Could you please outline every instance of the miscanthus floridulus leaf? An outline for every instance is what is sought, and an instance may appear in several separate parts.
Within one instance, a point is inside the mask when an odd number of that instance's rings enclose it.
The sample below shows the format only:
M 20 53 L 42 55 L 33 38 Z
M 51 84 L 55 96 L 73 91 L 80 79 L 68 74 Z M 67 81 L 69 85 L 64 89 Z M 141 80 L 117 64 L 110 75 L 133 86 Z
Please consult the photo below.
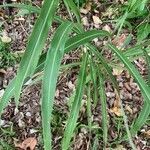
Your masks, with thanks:
M 4 94 L 0 100 L 0 117 L 1 115 L 3 110 L 7 105 L 9 102 L 10 98 L 12 98 L 14 94 L 14 89 L 15 77 L 9 84 L 6 90 L 5 90 Z
M 70 9 L 75 15 L 78 22 L 80 22 L 81 18 L 80 17 L 80 11 L 79 10 L 73 1 L 74 0 L 63 0 L 65 5 L 66 5 L 67 8 L 69 12 Z
M 52 110 L 55 93 L 57 79 L 59 72 L 60 67 L 62 58 L 63 58 L 65 43 L 67 39 L 68 35 L 68 34 L 71 30 L 73 25 L 71 24 L 73 23 L 65 22 L 58 28 L 55 34 L 51 43 L 51 47 L 48 51 L 45 64 L 44 71 L 43 81 L 42 88 L 42 107 L 41 105 L 42 111 L 42 120 L 43 134 L 45 150 L 50 150 L 51 148 L 51 142 L 50 123 Z
M 144 102 L 143 109 L 142 107 L 140 114 L 139 112 L 139 117 L 136 119 L 134 124 L 131 129 L 131 134 L 135 134 L 142 126 L 145 122 L 150 113 L 150 109 L 148 109 L 150 106 L 150 88 L 145 82 L 137 70 L 134 66 L 126 57 L 122 52 L 117 49 L 114 45 L 110 44 L 108 46 L 116 55 L 123 63 L 134 78 L 139 86 L 141 90 L 142 95 L 143 93 Z
M 108 124 L 107 109 L 107 104 L 106 100 L 107 101 L 105 89 L 105 81 L 103 76 L 101 72 L 100 71 L 98 72 L 99 76 L 99 91 L 101 103 L 102 115 L 102 122 L 103 136 L 104 147 L 103 148 L 105 149 L 107 144 L 108 134 Z M 97 68 L 98 70 L 100 69 L 98 68 Z
M 82 33 L 80 33 L 73 37 L 68 40 L 66 44 L 65 51 L 66 53 L 73 49 L 74 49 L 81 45 L 85 44 L 90 41 L 94 39 L 94 38 L 101 37 L 106 37 L 111 35 L 106 31 L 102 30 L 92 30 L 90 31 L 86 31 Z
M 85 84 L 86 74 L 86 69 L 88 58 L 88 53 L 86 52 L 83 57 L 83 61 L 81 66 L 78 78 L 77 87 L 76 86 L 76 91 L 73 103 L 71 109 L 70 115 L 67 121 L 65 130 L 63 139 L 62 144 L 62 148 L 63 150 L 67 150 L 69 147 L 70 142 L 73 135 L 74 130 L 76 126 L 77 121 L 81 104 L 83 93 L 84 88 Z
M 18 103 L 18 100 L 20 96 L 22 86 L 24 81 L 26 77 L 30 76 L 33 74 L 38 62 L 39 58 L 40 55 L 44 46 L 44 44 L 48 35 L 48 32 L 53 20 L 57 5 L 58 5 L 59 0 L 45 0 L 39 17 L 37 20 L 31 35 L 29 39 L 25 53 L 21 61 L 19 69 L 17 73 L 15 85 L 14 84 L 15 88 L 14 91 L 16 103 Z
M 109 33 L 107 31 L 99 30 L 92 30 L 90 31 L 86 31 L 82 33 L 76 35 L 67 40 L 65 47 L 65 51 L 64 49 L 65 53 L 71 52 L 69 51 L 73 50 L 78 47 L 87 43 L 95 38 L 100 37 L 105 37 L 109 36 Z M 45 54 L 42 54 L 38 65 L 39 66 L 37 67 L 42 69 L 44 65 L 46 56 L 46 53 L 44 53 Z
M 24 4 L 20 4 L 16 3 L 14 4 L 6 4 L 0 5 L 0 8 L 7 7 L 13 7 L 21 9 L 27 10 L 31 13 L 40 13 L 40 9 L 38 7 L 30 5 Z

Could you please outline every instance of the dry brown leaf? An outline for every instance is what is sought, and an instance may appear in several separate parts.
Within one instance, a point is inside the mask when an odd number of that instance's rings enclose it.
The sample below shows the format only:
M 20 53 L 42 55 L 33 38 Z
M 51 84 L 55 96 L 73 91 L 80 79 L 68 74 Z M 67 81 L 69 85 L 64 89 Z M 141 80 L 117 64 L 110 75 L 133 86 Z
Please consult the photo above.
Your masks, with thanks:
M 16 145 L 14 146 L 20 148 L 24 150 L 31 149 L 29 150 L 34 150 L 36 145 L 37 145 L 37 140 L 33 137 L 31 137 L 26 139 L 21 143 L 15 143 L 17 142 L 13 143 Z
M 133 111 L 128 104 L 127 106 L 126 104 L 125 109 L 131 114 L 133 114 Z
M 114 108 L 110 109 L 110 111 L 119 117 L 123 115 L 122 114 L 121 109 L 117 107 L 112 107 Z
M 107 31 L 107 32 L 111 33 L 112 31 L 109 25 L 105 25 L 103 28 L 103 30 Z
M 85 7 L 89 12 L 91 9 L 92 3 L 90 2 L 88 2 Z
M 84 17 L 81 19 L 84 26 L 88 26 L 89 24 L 87 17 Z
M 122 116 L 121 106 L 119 94 L 118 96 L 117 91 L 115 91 L 116 97 L 116 99 L 115 99 L 113 108 L 110 109 L 110 111 L 119 117 Z
M 92 16 L 94 24 L 102 24 L 102 22 L 98 16 Z
M 150 138 L 150 130 L 149 130 L 145 132 L 144 131 L 144 135 L 147 137 L 145 138 Z
M 5 75 L 7 73 L 4 69 L 0 69 L 0 73 Z

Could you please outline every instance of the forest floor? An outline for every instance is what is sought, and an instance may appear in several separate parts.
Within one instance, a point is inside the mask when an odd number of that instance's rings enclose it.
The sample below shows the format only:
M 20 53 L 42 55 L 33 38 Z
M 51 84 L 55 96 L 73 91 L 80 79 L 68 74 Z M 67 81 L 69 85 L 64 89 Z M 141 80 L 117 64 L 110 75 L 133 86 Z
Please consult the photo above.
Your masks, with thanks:
M 37 142 L 35 149 L 39 150 L 43 150 L 43 144 L 41 136 L 40 98 L 41 81 L 31 86 L 26 85 L 22 92 L 18 109 L 17 109 L 13 100 L 10 103 L 5 109 L 0 121 L 1 128 L 0 129 L 0 150 L 11 150 L 20 149 L 22 145 L 17 143 L 27 142 L 25 141 L 28 140 L 33 144 L 32 142 Z M 15 8 L 11 9 L 5 9 L 0 10 L 0 17 L 2 24 L 0 34 L 6 37 L 7 40 L 11 40 L 7 47 L 7 53 L 18 57 L 14 59 L 11 57 L 2 61 L 3 65 L 0 69 L 0 97 L 2 96 L 9 82 L 15 75 L 18 67 L 18 63 L 20 60 L 19 56 L 23 54 L 26 46 L 27 40 L 37 17 L 35 14 L 25 15 L 25 10 L 20 10 Z M 53 140 L 53 150 L 59 150 L 60 146 L 66 119 L 69 111 L 68 106 L 69 98 L 76 85 L 76 79 L 79 69 L 75 67 L 64 71 L 62 75 L 60 75 L 55 96 L 55 102 L 53 112 L 52 126 Z M 92 119 L 93 121 L 91 134 L 89 131 L 87 125 L 87 121 L 86 102 L 87 96 L 84 94 L 82 107 L 80 112 L 80 116 L 78 119 L 78 125 L 75 132 L 75 135 L 72 141 L 72 147 L 69 149 L 78 150 L 89 150 L 90 145 L 96 144 L 99 150 L 101 150 L 103 145 L 102 138 L 102 127 L 101 107 L 99 101 L 96 107 L 92 106 Z M 109 120 L 108 141 L 108 149 L 119 150 L 130 150 L 131 148 L 128 141 L 119 142 L 119 139 L 126 133 L 122 116 L 117 97 L 112 85 L 109 80 L 105 82 L 105 87 L 107 99 L 107 108 Z M 113 72 L 119 84 L 121 95 L 121 97 L 126 114 L 130 125 L 135 118 L 136 118 L 143 104 L 143 99 L 139 87 L 127 71 L 123 69 L 118 69 L 114 67 Z M 113 9 L 114 4 L 108 2 L 106 5 L 101 5 L 101 3 L 95 0 L 91 3 L 89 3 L 80 9 L 83 24 L 86 30 L 91 29 L 102 29 L 111 32 L 115 29 L 115 24 L 109 21 L 119 14 L 116 6 Z M 150 127 L 147 122 L 133 139 L 134 142 L 138 150 L 150 150 Z M 65 54 L 62 64 L 66 64 L 70 62 L 76 62 L 80 60 L 79 53 L 76 51 L 70 54 Z M 121 47 L 123 42 L 129 34 L 132 34 L 132 38 L 134 39 L 134 33 L 124 29 L 119 36 L 114 42 L 119 47 Z M 145 76 L 147 71 L 143 57 L 133 61 L 142 75 Z M 99 47 L 106 42 L 98 39 L 94 39 L 93 42 Z M 41 6 L 41 1 L 34 1 L 33 5 Z M 107 58 L 111 57 L 111 52 L 107 51 L 105 54 Z M 66 13 L 63 9 L 62 9 L 59 14 Z M 119 0 L 115 5 L 122 5 Z M 52 27 L 55 28 L 55 23 Z M 46 44 L 45 49 L 48 48 Z M 31 136 L 33 141 L 31 141 Z

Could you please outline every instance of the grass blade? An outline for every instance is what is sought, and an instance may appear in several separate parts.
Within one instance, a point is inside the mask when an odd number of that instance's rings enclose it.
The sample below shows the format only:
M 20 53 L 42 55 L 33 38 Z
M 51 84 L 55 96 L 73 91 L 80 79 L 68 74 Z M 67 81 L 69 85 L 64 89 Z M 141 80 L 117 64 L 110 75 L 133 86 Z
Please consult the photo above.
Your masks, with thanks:
M 135 135 L 144 124 L 149 116 L 150 112 L 150 103 L 149 103 L 146 101 L 145 101 L 140 113 L 139 114 L 138 118 L 136 119 L 131 127 L 131 130 L 130 130 L 133 136 L 134 135 Z
M 80 17 L 80 12 L 76 5 L 75 4 L 72 0 L 63 0 L 68 10 L 69 10 L 70 7 L 71 10 L 75 15 L 78 23 L 80 23 L 81 18 Z
M 50 125 L 50 121 L 52 110 L 55 93 L 57 79 L 62 58 L 63 58 L 65 43 L 67 39 L 69 31 L 71 31 L 72 27 L 72 23 L 65 22 L 58 28 L 55 34 L 51 44 L 51 48 L 48 51 L 48 52 L 44 69 L 43 85 L 42 90 L 42 122 L 43 130 L 44 142 L 45 150 L 50 150 L 51 148 L 51 140 Z
M 40 13 L 40 8 L 38 8 L 38 7 L 25 4 L 2 4 L 4 5 L 0 5 L 0 8 L 7 7 L 13 7 L 23 9 L 25 9 L 33 13 Z
M 101 37 L 106 37 L 111 35 L 106 31 L 100 30 L 90 30 L 92 31 L 87 31 L 79 34 L 69 39 L 66 44 L 65 50 L 66 54 L 68 52 L 70 52 L 70 50 L 75 49 L 75 48 L 80 46 L 81 45 L 85 44 L 90 41 L 94 39 L 94 38 Z
M 150 88 L 150 57 L 145 49 L 143 49 L 143 50 L 145 57 L 147 66 L 148 74 L 148 84 Z
M 16 77 L 15 88 L 15 99 L 17 104 L 20 96 L 22 86 L 24 81 L 26 77 L 30 76 L 33 74 L 38 62 L 38 60 L 45 42 L 48 34 L 49 29 L 52 23 L 55 11 L 58 4 L 59 0 L 54 0 L 48 1 L 50 0 L 45 0 L 39 17 L 35 25 L 28 44 L 24 55 L 21 61 L 19 69 Z
M 87 115 L 88 123 L 89 133 L 90 131 L 89 140 L 91 138 L 91 134 L 92 122 L 92 111 L 91 106 L 92 108 L 91 99 L 91 91 L 90 82 L 87 87 Z
M 3 96 L 0 100 L 0 117 L 2 113 L 4 108 L 8 105 L 10 98 L 12 98 L 14 94 L 14 89 L 15 77 L 9 84 L 6 89 Z
M 73 134 L 74 130 L 76 126 L 76 123 L 78 118 L 79 112 L 81 105 L 82 98 L 83 94 L 83 91 L 85 83 L 86 68 L 87 64 L 88 57 L 88 53 L 86 53 L 85 55 L 84 53 L 83 59 L 84 59 L 82 63 L 78 78 L 78 81 L 75 95 L 74 102 L 73 102 L 69 118 L 68 118 L 65 131 L 64 133 L 64 137 L 62 143 L 62 148 L 63 150 L 67 150 L 69 148 L 69 144 Z
M 99 83 L 100 87 L 99 91 L 101 102 L 102 116 L 102 121 L 103 135 L 104 149 L 106 149 L 107 142 L 108 132 L 108 124 L 107 109 L 106 96 L 105 87 L 104 78 L 99 69 L 98 68 L 99 72 L 98 71 L 99 79 Z
M 119 88 L 115 77 L 113 76 L 111 67 L 109 66 L 107 62 L 102 55 L 95 47 L 96 46 L 90 45 L 92 44 L 87 44 L 87 45 L 89 49 L 95 56 L 96 58 L 97 56 L 97 59 L 101 62 L 105 69 L 108 74 L 109 78 L 110 78 L 113 85 L 116 90 L 119 91 Z
M 109 33 L 105 31 L 93 30 L 89 31 L 87 31 L 79 34 L 71 38 L 66 42 L 65 49 L 65 53 L 67 53 L 76 48 L 87 43 L 88 42 L 94 39 L 95 38 L 99 37 L 103 36 L 101 37 L 109 36 Z M 44 66 L 46 55 L 46 53 L 42 54 L 39 61 L 38 68 L 41 68 L 42 70 L 42 66 Z
M 98 93 L 97 88 L 98 90 L 97 83 L 97 69 L 93 61 L 93 58 L 90 58 L 90 72 L 91 78 L 93 85 L 93 96 L 94 106 L 96 106 L 98 101 Z
M 146 109 L 148 105 L 149 108 L 150 106 L 150 88 L 148 87 L 143 79 L 137 70 L 134 66 L 116 47 L 111 44 L 108 45 L 108 46 L 117 56 L 123 63 L 134 78 L 137 82 L 137 83 L 139 86 L 143 95 L 145 101 L 144 104 L 144 105 L 141 112 L 140 112 L 139 116 L 135 122 L 131 129 L 131 133 L 134 134 L 140 129 L 146 120 L 149 114 L 150 114 L 150 110 Z M 147 105 L 145 105 L 146 102 Z M 141 123 L 138 123 L 139 122 Z

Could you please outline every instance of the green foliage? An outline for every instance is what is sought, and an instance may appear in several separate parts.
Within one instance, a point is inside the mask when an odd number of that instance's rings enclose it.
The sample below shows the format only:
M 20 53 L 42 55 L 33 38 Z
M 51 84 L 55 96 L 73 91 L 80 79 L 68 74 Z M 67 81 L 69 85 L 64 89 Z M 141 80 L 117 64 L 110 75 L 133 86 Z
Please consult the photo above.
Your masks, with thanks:
M 73 0 L 77 6 L 81 6 L 87 2 L 89 0 Z
M 112 73 L 112 67 L 108 60 L 103 55 L 102 50 L 90 43 L 95 38 L 110 38 L 110 34 L 108 32 L 101 30 L 96 30 L 84 31 L 80 17 L 80 12 L 77 6 L 82 5 L 85 1 L 74 0 L 69 1 L 65 0 L 63 1 L 69 13 L 71 20 L 65 20 L 55 15 L 59 5 L 59 0 L 45 0 L 41 9 L 37 8 L 34 6 L 22 4 L 6 4 L 0 7 L 5 7 L 7 6 L 20 8 L 27 11 L 20 13 L 22 14 L 33 13 L 37 13 L 39 16 L 35 24 L 26 49 L 16 76 L 10 83 L 6 89 L 4 94 L 0 101 L 0 114 L 2 114 L 3 110 L 8 104 L 11 98 L 14 97 L 17 105 L 18 106 L 20 96 L 22 88 L 29 78 L 33 79 L 31 85 L 42 79 L 42 86 L 41 109 L 44 149 L 49 150 L 53 149 L 52 143 L 51 126 L 53 106 L 55 96 L 55 92 L 59 75 L 59 70 L 63 71 L 64 68 L 69 68 L 73 66 L 79 66 L 79 73 L 77 78 L 77 82 L 75 90 L 70 98 L 69 113 L 64 130 L 61 149 L 67 150 L 71 145 L 72 138 L 75 132 L 80 111 L 82 104 L 83 94 L 87 95 L 87 118 L 89 132 L 95 134 L 95 141 L 91 144 L 91 148 L 96 149 L 98 148 L 98 142 L 99 138 L 103 137 L 104 149 L 106 148 L 108 141 L 108 129 L 107 106 L 105 87 L 105 79 L 111 81 L 114 88 L 117 92 L 118 95 L 120 95 L 119 87 L 115 77 Z M 121 103 L 121 107 L 123 114 L 123 119 L 125 127 L 128 136 L 120 137 L 124 140 L 128 139 L 132 148 L 136 149 L 132 141 L 132 137 L 137 133 L 147 120 L 150 113 L 150 88 L 143 78 L 131 62 L 137 57 L 145 56 L 148 68 L 150 67 L 149 64 L 150 61 L 148 53 L 150 52 L 149 45 L 148 37 L 150 32 L 149 19 L 147 18 L 142 21 L 143 17 L 148 16 L 146 7 L 148 0 L 141 1 L 139 0 L 130 0 L 126 8 L 123 15 L 119 18 L 117 23 L 118 33 L 122 31 L 126 21 L 130 23 L 131 18 L 136 18 L 140 19 L 140 23 L 136 22 L 137 28 L 137 41 L 140 42 L 123 52 L 111 44 L 106 44 L 114 54 L 114 59 L 121 61 L 136 81 L 140 88 L 144 99 L 144 105 L 137 119 L 135 119 L 131 127 L 128 126 L 128 121 Z M 92 124 L 92 103 L 96 107 L 99 101 L 98 102 L 100 96 L 102 120 L 102 127 L 101 132 L 103 136 L 99 133 L 98 134 L 100 127 Z M 80 62 L 69 64 L 65 66 L 60 65 L 64 55 L 78 48 L 82 58 Z M 43 48 L 48 37 L 48 33 L 53 22 L 55 22 L 59 25 L 54 32 L 50 45 L 47 51 L 42 54 Z M 6 49 L 6 45 L 1 45 L 1 55 L 4 56 Z M 131 36 L 126 40 L 123 47 L 125 48 L 131 41 Z M 34 79 L 32 77 L 38 73 L 42 75 Z M 6 52 L 6 57 L 10 56 Z
M 10 51 L 10 44 L 8 43 L 3 43 L 0 39 L 0 68 L 6 68 L 10 66 L 14 66 L 12 65 L 16 64 L 17 58 L 15 58 L 15 57 Z
M 143 40 L 148 37 L 148 36 L 150 33 L 150 26 L 149 22 L 145 22 L 141 24 L 140 24 L 137 29 L 137 38 L 138 42 L 142 41 Z

